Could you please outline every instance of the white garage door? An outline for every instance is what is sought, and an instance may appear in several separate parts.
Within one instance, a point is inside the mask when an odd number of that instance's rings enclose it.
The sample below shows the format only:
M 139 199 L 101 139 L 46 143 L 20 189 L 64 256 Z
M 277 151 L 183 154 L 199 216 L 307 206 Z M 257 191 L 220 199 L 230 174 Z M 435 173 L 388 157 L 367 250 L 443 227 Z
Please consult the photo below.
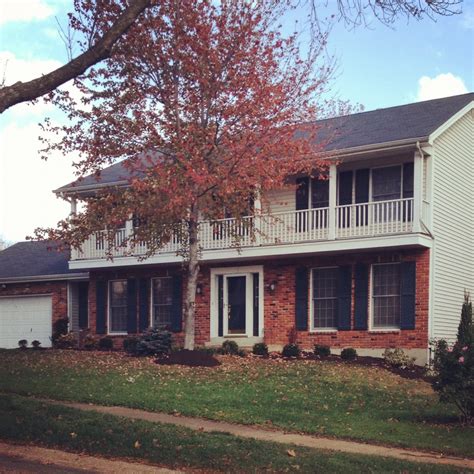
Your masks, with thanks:
M 33 340 L 37 340 L 41 342 L 41 347 L 51 347 L 52 323 L 52 300 L 51 296 L 33 296 L 29 297 L 14 297 L 0 298 L 0 348 L 18 348 L 18 340 L 26 339 L 30 347 Z

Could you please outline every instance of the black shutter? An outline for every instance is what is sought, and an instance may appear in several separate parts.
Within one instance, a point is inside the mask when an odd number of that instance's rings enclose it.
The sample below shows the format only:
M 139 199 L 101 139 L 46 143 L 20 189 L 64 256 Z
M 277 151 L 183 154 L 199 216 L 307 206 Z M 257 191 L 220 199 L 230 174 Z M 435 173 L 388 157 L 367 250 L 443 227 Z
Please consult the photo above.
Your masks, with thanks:
M 96 334 L 106 334 L 106 315 L 107 285 L 107 281 L 97 281 L 96 284 Z
M 253 277 L 253 334 L 256 338 L 259 336 L 259 274 L 254 272 Z
M 127 282 L 127 331 L 130 335 L 137 332 L 137 284 L 136 279 L 128 279 Z
M 401 323 L 400 325 L 401 329 L 415 329 L 415 306 L 416 284 L 416 262 L 403 262 L 401 265 Z
M 79 282 L 78 287 L 78 317 L 79 329 L 84 329 L 88 328 L 88 300 L 89 282 Z
M 308 329 L 308 288 L 309 284 L 308 275 L 308 270 L 303 267 L 296 269 L 295 274 L 295 325 L 297 330 L 304 331 Z
M 324 179 L 312 178 L 311 183 L 311 208 L 324 208 L 329 206 L 329 179 Z
M 221 337 L 223 336 L 223 313 L 224 309 L 223 298 L 223 276 L 219 274 L 218 279 L 218 336 Z
M 369 199 L 369 181 L 370 169 L 361 169 L 356 171 L 355 194 L 355 203 L 368 203 Z M 356 211 L 356 226 L 368 225 L 368 204 L 363 206 L 357 206 Z
M 296 210 L 301 210 L 308 209 L 309 187 L 309 180 L 308 176 L 303 178 L 298 178 L 296 181 L 297 188 L 296 189 Z
M 347 171 L 339 173 L 338 186 L 339 186 L 338 193 L 338 198 L 339 196 L 338 203 L 340 205 L 345 205 L 352 204 L 352 195 L 353 175 L 353 171 Z
M 150 325 L 149 310 L 149 279 L 140 279 L 139 282 L 139 332 L 143 332 L 147 330 Z
M 369 175 L 370 169 L 361 169 L 356 171 L 355 199 L 355 203 L 365 203 L 369 201 Z
M 296 202 L 296 210 L 307 210 L 309 205 L 309 177 L 301 178 L 296 180 L 296 185 L 297 185 L 295 198 Z M 305 232 L 307 227 L 307 213 L 297 213 L 295 217 L 296 221 L 296 232 Z
M 368 276 L 369 274 L 368 265 L 362 264 L 356 264 L 355 269 L 355 306 L 354 329 L 359 330 L 367 330 L 368 326 Z
M 174 275 L 172 278 L 172 285 L 173 289 L 172 302 L 171 328 L 173 332 L 180 332 L 182 329 L 182 275 Z
M 338 270 L 338 286 L 337 290 L 338 298 L 337 302 L 338 324 L 338 330 L 351 330 L 351 288 L 352 270 L 351 266 L 341 266 Z

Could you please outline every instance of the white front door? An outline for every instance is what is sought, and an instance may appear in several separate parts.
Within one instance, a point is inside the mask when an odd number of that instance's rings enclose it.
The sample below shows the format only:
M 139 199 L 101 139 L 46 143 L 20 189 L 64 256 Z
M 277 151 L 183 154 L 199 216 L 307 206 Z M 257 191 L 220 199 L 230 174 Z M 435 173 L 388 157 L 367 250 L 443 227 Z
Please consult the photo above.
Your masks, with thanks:
M 250 344 L 254 340 L 261 340 L 263 333 L 263 267 L 259 266 L 251 267 L 219 268 L 211 269 L 211 305 L 210 310 L 211 328 L 211 342 L 220 343 L 215 339 L 234 338 L 248 338 L 253 340 L 247 343 Z

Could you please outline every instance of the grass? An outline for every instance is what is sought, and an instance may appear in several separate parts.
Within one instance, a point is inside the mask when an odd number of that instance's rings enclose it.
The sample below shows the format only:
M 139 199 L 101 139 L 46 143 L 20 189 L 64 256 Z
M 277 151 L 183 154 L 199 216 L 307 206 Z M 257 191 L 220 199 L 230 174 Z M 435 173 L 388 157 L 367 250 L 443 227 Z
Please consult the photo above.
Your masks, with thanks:
M 474 429 L 457 424 L 455 407 L 439 403 L 436 396 L 426 382 L 406 380 L 379 368 L 362 367 L 337 362 L 291 361 L 275 361 L 226 357 L 222 366 L 215 369 L 155 365 L 151 359 L 137 359 L 114 353 L 93 353 L 69 351 L 0 351 L 0 391 L 55 399 L 124 406 L 243 423 L 277 427 L 292 431 L 422 449 L 444 453 L 474 457 Z
M 0 395 L 0 438 L 17 442 L 29 443 L 71 451 L 111 457 L 129 458 L 175 468 L 194 468 L 225 472 L 291 472 L 295 471 L 313 473 L 380 472 L 456 473 L 462 471 L 452 467 L 414 463 L 379 457 L 342 454 L 240 438 L 220 433 L 202 433 L 183 428 L 142 421 L 134 421 L 108 415 L 80 411 L 70 408 L 51 405 L 20 397 Z M 290 449 L 294 452 L 294 456 L 287 455 Z

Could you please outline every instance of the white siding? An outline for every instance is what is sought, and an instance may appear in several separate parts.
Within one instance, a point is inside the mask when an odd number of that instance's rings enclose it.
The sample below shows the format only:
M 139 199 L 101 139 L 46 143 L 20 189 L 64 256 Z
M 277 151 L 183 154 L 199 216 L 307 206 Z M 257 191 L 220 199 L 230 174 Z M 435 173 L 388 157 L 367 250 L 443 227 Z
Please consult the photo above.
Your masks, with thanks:
M 434 143 L 433 178 L 433 226 L 434 242 L 432 263 L 433 267 L 431 336 L 437 338 L 444 338 L 452 342 L 456 337 L 460 316 L 464 290 L 468 289 L 474 297 L 474 137 L 474 125 L 473 112 L 472 110 L 436 139 Z
M 78 283 L 68 283 L 69 293 L 69 299 L 68 303 L 69 313 L 69 327 L 70 331 L 74 331 L 75 332 L 79 330 L 79 309 L 78 298 L 79 300 L 78 293 Z
M 268 206 L 271 213 L 290 211 L 294 211 L 296 209 L 295 190 L 294 188 L 290 189 L 284 189 L 272 191 L 268 191 L 266 198 L 263 202 L 264 208 L 262 209 L 266 211 L 265 206 Z

